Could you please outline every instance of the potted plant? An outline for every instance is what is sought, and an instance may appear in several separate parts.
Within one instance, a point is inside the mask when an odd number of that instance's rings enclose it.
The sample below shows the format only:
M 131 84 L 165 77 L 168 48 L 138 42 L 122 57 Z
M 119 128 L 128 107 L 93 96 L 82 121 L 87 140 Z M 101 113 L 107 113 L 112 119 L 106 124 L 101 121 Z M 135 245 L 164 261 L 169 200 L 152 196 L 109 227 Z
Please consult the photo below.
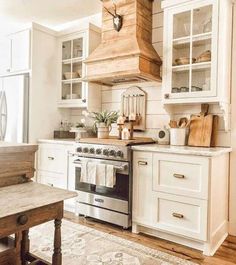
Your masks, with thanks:
M 109 133 L 111 129 L 111 125 L 112 123 L 116 123 L 118 118 L 118 112 L 114 111 L 103 111 L 101 112 L 93 112 L 94 124 L 94 128 L 97 132 L 97 137 L 101 139 L 104 139 L 109 138 Z

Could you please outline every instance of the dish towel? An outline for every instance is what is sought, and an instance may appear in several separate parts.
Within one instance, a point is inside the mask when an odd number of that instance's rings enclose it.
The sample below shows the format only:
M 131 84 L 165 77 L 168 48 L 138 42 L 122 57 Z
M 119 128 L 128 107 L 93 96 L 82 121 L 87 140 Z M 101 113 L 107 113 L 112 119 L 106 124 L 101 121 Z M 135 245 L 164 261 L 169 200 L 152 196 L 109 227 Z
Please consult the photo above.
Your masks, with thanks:
M 116 184 L 116 170 L 113 165 L 106 165 L 106 179 L 105 186 L 111 188 L 113 188 Z
M 81 182 L 83 182 L 96 185 L 96 163 L 90 162 L 85 160 L 81 162 Z
M 96 167 L 96 185 L 102 186 L 106 186 L 106 165 L 104 164 L 97 164 Z

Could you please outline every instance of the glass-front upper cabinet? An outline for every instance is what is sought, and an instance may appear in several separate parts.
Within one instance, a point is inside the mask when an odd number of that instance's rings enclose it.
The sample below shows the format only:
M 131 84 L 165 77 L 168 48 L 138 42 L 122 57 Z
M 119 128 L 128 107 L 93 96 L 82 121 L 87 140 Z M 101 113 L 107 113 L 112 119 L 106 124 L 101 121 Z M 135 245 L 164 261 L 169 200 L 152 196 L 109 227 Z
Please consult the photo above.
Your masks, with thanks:
M 217 60 L 217 43 L 218 29 L 217 4 L 215 0 L 210 1 L 189 1 L 190 5 L 180 5 L 169 10 L 164 19 L 169 22 L 165 24 L 164 33 L 165 60 L 163 72 L 164 86 L 164 100 L 172 99 L 206 97 L 216 96 L 216 82 Z
M 62 41 L 61 46 L 62 55 L 61 80 L 62 85 L 61 92 L 61 101 L 65 103 L 83 103 L 85 100 L 84 95 L 83 97 L 84 89 L 83 88 L 86 84 L 82 82 L 82 78 L 84 75 L 84 69 L 83 60 L 85 59 L 84 38 L 84 34 L 73 39 Z

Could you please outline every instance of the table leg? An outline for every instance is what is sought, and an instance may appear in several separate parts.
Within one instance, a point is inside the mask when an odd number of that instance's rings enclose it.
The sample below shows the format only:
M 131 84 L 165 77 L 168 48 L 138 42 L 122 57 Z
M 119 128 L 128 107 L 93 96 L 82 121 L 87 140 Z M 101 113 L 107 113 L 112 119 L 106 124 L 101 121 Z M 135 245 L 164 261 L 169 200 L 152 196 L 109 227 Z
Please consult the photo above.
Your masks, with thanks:
M 55 227 L 54 238 L 54 251 L 52 261 L 52 265 L 62 265 L 62 261 L 61 246 L 61 223 L 62 223 L 61 219 L 55 219 L 54 223 Z
M 21 250 L 21 255 L 22 265 L 26 265 L 27 263 L 26 258 L 26 254 L 29 253 L 30 244 L 29 235 L 29 230 L 26 230 L 22 232 Z

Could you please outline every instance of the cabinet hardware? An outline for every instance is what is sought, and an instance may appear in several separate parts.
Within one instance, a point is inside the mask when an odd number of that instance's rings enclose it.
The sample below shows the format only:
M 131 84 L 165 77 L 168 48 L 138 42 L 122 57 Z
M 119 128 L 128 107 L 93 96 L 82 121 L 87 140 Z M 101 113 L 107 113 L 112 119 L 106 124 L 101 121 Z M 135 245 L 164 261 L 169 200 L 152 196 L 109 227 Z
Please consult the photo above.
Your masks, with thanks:
M 54 160 L 54 157 L 48 157 L 49 160 Z
M 48 183 L 48 187 L 49 186 L 53 187 L 54 185 L 50 183 Z
M 100 203 L 104 203 L 104 200 L 103 199 L 95 198 L 95 201 Z
M 85 103 L 86 103 L 86 99 L 83 99 L 82 102 Z
M 173 176 L 176 178 L 180 179 L 184 179 L 186 177 L 184 175 L 180 174 L 174 174 Z
M 17 219 L 17 223 L 20 225 L 25 225 L 28 221 L 28 217 L 25 215 L 20 215 Z
M 177 218 L 182 219 L 184 218 L 184 215 L 182 214 L 176 213 L 172 213 L 172 216 Z
M 10 72 L 10 69 L 6 69 L 6 72 Z
M 148 162 L 144 161 L 138 161 L 138 165 L 148 165 Z
M 165 99 L 169 99 L 169 94 L 165 94 L 164 97 Z

